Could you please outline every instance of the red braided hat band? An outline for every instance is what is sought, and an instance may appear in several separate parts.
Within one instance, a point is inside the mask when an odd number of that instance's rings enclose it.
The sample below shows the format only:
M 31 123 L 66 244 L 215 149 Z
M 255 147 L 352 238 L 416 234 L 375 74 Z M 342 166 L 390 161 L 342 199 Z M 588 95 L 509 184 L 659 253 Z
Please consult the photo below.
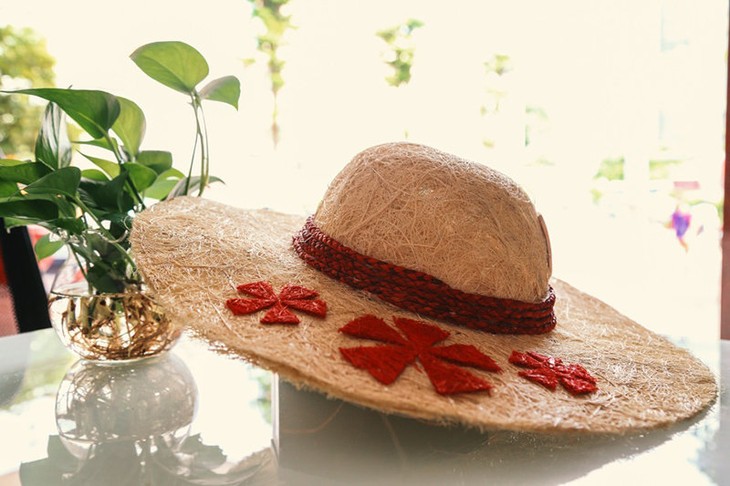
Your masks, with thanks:
M 327 275 L 356 289 L 364 290 L 407 311 L 488 332 L 504 334 L 539 334 L 548 332 L 555 327 L 556 320 L 553 310 L 555 295 L 551 286 L 545 300 L 533 303 L 468 293 L 455 289 L 439 279 L 428 274 L 396 265 L 363 255 L 335 240 L 321 231 L 310 216 L 303 227 L 293 238 L 293 245 L 296 252 L 308 265 Z

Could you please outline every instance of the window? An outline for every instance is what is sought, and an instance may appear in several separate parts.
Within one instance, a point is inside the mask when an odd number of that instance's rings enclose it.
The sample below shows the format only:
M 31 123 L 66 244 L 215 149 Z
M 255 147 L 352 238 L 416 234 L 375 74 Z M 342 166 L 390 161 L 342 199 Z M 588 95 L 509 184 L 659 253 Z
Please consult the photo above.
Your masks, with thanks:
M 151 120 L 147 147 L 172 149 L 176 158 L 188 157 L 192 121 L 178 100 L 140 83 L 137 70 L 125 59 L 139 44 L 163 38 L 177 38 L 197 46 L 216 66 L 239 75 L 245 87 L 239 113 L 212 109 L 209 116 L 214 173 L 227 182 L 210 196 L 240 206 L 266 206 L 301 214 L 313 211 L 328 182 L 357 151 L 374 144 L 406 138 L 486 163 L 524 184 L 544 214 L 553 240 L 554 274 L 603 299 L 650 328 L 661 333 L 702 338 L 716 335 L 719 321 L 720 247 L 728 1 L 657 0 L 648 2 L 583 2 L 576 0 L 545 2 L 340 2 L 291 0 L 284 9 L 295 28 L 286 30 L 281 48 L 283 86 L 277 94 L 278 143 L 275 148 L 270 133 L 273 105 L 266 58 L 254 41 L 263 28 L 245 0 L 229 1 L 191 13 L 171 2 L 128 1 L 110 25 L 106 13 L 70 16 L 62 4 L 46 0 L 0 8 L 0 17 L 14 24 L 31 26 L 47 37 L 49 49 L 57 59 L 57 84 L 103 88 L 139 102 Z M 393 75 L 394 46 L 410 50 L 403 58 L 411 63 L 408 82 L 395 86 L 386 79 Z M 377 32 L 405 25 L 414 18 L 418 27 L 395 29 L 401 36 L 389 42 Z

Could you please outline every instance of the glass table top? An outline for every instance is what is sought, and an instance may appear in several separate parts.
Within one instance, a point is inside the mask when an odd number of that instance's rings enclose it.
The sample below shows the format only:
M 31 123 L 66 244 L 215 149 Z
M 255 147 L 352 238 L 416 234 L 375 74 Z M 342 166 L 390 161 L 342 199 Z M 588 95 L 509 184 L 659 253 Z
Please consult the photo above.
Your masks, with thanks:
M 499 431 L 485 432 L 457 427 L 443 427 L 401 417 L 385 415 L 297 388 L 250 364 L 209 351 L 204 344 L 185 338 L 165 356 L 123 365 L 100 365 L 76 360 L 48 330 L 0 339 L 0 485 L 101 485 L 374 484 L 602 484 L 670 479 L 683 484 L 728 484 L 730 468 L 722 453 L 730 446 L 730 415 L 725 382 L 719 400 L 701 416 L 667 429 L 620 437 L 578 435 L 556 436 Z M 730 341 L 702 345 L 684 343 L 725 381 L 730 373 Z

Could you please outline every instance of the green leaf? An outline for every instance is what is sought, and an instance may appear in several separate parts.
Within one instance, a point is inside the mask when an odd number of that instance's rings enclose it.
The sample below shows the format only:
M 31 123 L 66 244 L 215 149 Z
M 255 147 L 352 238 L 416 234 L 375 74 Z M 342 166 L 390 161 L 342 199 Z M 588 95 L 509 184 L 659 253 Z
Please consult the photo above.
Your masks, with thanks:
M 82 219 L 74 217 L 61 217 L 46 222 L 44 226 L 51 230 L 64 229 L 75 235 L 81 235 L 86 229 L 86 225 Z
M 150 187 L 146 189 L 143 196 L 146 198 L 161 200 L 165 199 L 176 185 L 180 179 L 184 178 L 184 174 L 176 169 L 172 168 L 158 175 L 157 179 Z
M 213 80 L 200 90 L 200 98 L 205 99 L 223 102 L 233 106 L 237 111 L 241 90 L 239 80 L 234 76 L 227 76 Z
M 119 245 L 115 245 L 104 235 L 97 231 L 92 230 L 85 232 L 84 237 L 89 248 L 102 259 L 104 264 L 108 267 L 119 269 L 124 269 L 127 265 L 126 260 L 119 258 L 123 252 Z
M 0 159 L 0 166 L 5 167 L 10 167 L 19 165 L 27 163 L 28 163 L 32 162 L 28 160 L 8 159 Z
M 3 198 L 15 195 L 20 191 L 16 183 L 4 180 L 0 180 L 0 198 Z
M 109 181 L 103 182 L 91 180 L 82 180 L 80 186 L 80 191 L 81 198 L 91 209 L 95 209 L 100 211 L 97 215 L 104 213 L 110 213 L 125 212 L 133 209 L 134 203 L 130 196 L 125 190 L 125 185 L 130 173 L 125 171 L 118 176 Z
M 120 173 L 120 165 L 116 162 L 110 161 L 103 159 L 87 155 L 88 154 L 81 153 L 83 156 L 103 170 L 107 174 L 112 178 L 117 177 Z
M 55 219 L 58 217 L 58 209 L 56 205 L 49 201 L 43 200 L 18 200 L 4 201 L 0 200 L 0 217 L 7 218 L 16 218 L 24 221 L 28 224 Z
M 146 130 L 146 120 L 143 112 L 137 104 L 127 98 L 117 97 L 121 108 L 119 116 L 112 127 L 112 130 L 119 136 L 126 151 L 134 158 L 138 152 Z
M 25 187 L 24 192 L 31 194 L 64 195 L 75 198 L 78 190 L 81 175 L 81 171 L 75 167 L 65 167 L 52 172 Z
M 188 178 L 186 177 L 178 181 L 176 185 L 167 197 L 169 199 L 182 195 L 191 195 L 200 193 L 199 187 L 201 178 L 198 176 L 189 177 L 188 191 L 186 193 L 186 182 Z M 211 175 L 208 179 L 209 184 L 215 182 L 224 182 L 219 178 Z
M 151 185 L 153 184 L 157 177 L 157 173 L 150 168 L 138 163 L 125 163 L 122 167 L 129 172 L 129 176 L 136 189 L 139 191 L 143 191 Z
M 90 268 L 86 276 L 88 281 L 92 284 L 94 288 L 100 292 L 113 293 L 123 292 L 124 288 L 124 282 L 117 278 L 115 278 L 109 274 L 108 270 L 100 266 L 97 265 Z
M 57 195 L 45 194 L 31 194 L 23 196 L 23 199 L 28 200 L 40 200 L 53 203 L 58 209 L 59 215 L 65 218 L 76 218 L 78 208 L 76 204 L 68 201 L 66 198 L 58 197 Z
M 106 138 L 97 139 L 85 141 L 74 141 L 71 143 L 82 145 L 88 145 L 102 148 L 111 151 L 115 150 Z
M 67 130 L 65 119 L 62 111 L 56 103 L 51 102 L 46 107 L 41 127 L 35 145 L 35 156 L 37 160 L 41 161 L 50 167 L 56 169 L 69 166 L 72 159 L 72 149 Z
M 0 163 L 0 180 L 14 183 L 29 184 L 50 173 L 51 169 L 44 164 L 35 162 L 22 162 L 18 164 L 5 164 L 3 159 Z
M 95 139 L 103 138 L 111 128 L 119 115 L 120 111 L 120 104 L 115 96 L 106 92 L 95 90 L 81 90 L 50 88 L 36 88 L 13 91 L 15 93 L 21 93 L 36 96 L 55 103 L 70 117 L 74 120 L 88 133 Z
M 54 194 L 19 194 L 16 190 L 16 193 L 7 197 L 0 198 L 0 202 L 15 202 L 19 201 L 30 204 L 37 204 L 40 206 L 47 206 L 49 203 L 55 207 L 53 220 L 61 216 L 67 218 L 75 218 L 77 213 L 77 206 L 66 199 Z
M 176 185 L 178 181 L 171 179 L 166 179 L 164 180 L 157 181 L 146 190 L 143 195 L 145 199 L 146 198 L 157 200 L 161 200 L 165 199 Z
M 110 213 L 104 216 L 110 223 L 109 232 L 116 238 L 120 238 L 127 235 L 131 228 L 133 219 L 133 216 L 129 213 Z
M 151 150 L 140 152 L 137 157 L 137 162 L 150 168 L 155 171 L 156 174 L 161 174 L 172 167 L 173 161 L 171 152 L 165 151 L 156 151 Z
M 178 180 L 186 176 L 179 169 L 171 168 L 167 170 L 158 175 L 158 180 L 163 179 L 173 179 Z
M 109 176 L 108 176 L 103 172 L 99 170 L 95 169 L 86 169 L 81 171 L 81 175 L 82 179 L 87 179 L 104 182 L 110 180 Z
M 51 234 L 45 234 L 38 240 L 34 246 L 35 253 L 38 260 L 41 260 L 54 254 L 61 248 L 64 246 L 64 242 L 62 240 L 52 241 L 50 239 Z
M 209 69 L 205 58 L 194 48 L 186 43 L 175 41 L 153 42 L 143 46 L 133 52 L 130 57 L 140 69 L 153 79 L 177 91 L 188 94 L 193 93 L 197 85 L 208 75 Z

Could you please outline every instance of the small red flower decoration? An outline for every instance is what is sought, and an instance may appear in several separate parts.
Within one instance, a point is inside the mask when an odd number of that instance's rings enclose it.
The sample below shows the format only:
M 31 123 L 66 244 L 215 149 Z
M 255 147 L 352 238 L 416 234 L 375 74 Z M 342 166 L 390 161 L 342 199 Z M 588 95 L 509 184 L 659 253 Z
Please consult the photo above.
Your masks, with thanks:
M 559 383 L 569 392 L 574 395 L 587 394 L 594 392 L 598 389 L 595 378 L 589 374 L 580 364 L 564 364 L 561 359 L 543 355 L 533 352 L 521 353 L 513 350 L 508 362 L 528 369 L 517 373 L 521 376 L 554 391 Z
M 493 372 L 501 371 L 500 367 L 490 358 L 471 345 L 455 344 L 444 346 L 433 346 L 451 335 L 437 326 L 410 319 L 394 317 L 394 322 L 400 333 L 374 315 L 365 315 L 350 322 L 339 331 L 355 338 L 369 339 L 385 343 L 379 346 L 365 346 L 346 348 L 340 348 L 341 355 L 355 367 L 367 371 L 380 382 L 386 385 L 392 384 L 405 369 L 419 360 L 437 393 L 444 395 L 467 392 L 486 391 L 492 388 L 490 383 L 454 364 L 472 367 Z
M 295 309 L 319 317 L 325 317 L 327 310 L 326 302 L 315 299 L 318 295 L 317 291 L 294 285 L 285 285 L 277 296 L 269 282 L 260 281 L 237 286 L 237 290 L 241 293 L 253 296 L 255 298 L 233 298 L 226 301 L 227 307 L 236 315 L 242 315 L 254 313 L 260 310 L 271 308 L 259 321 L 268 324 L 272 323 L 297 324 L 301 321 L 290 309 Z

